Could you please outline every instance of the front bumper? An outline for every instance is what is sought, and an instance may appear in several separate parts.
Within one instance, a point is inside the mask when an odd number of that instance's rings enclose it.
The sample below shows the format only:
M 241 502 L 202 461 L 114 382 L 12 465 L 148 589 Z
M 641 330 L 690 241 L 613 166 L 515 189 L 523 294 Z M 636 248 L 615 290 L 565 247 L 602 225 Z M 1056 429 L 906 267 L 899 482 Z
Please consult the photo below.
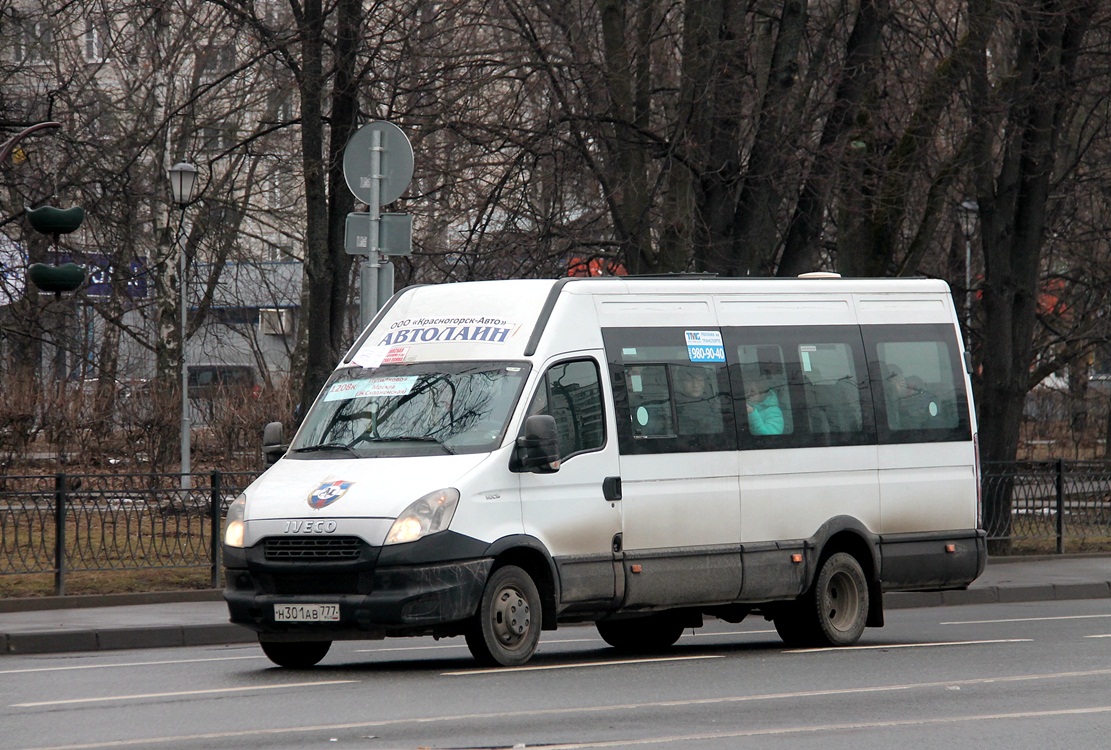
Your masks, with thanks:
M 451 624 L 466 620 L 477 611 L 487 577 L 493 564 L 492 558 L 467 561 L 378 569 L 359 578 L 369 578 L 369 593 L 337 593 L 326 585 L 329 574 L 319 571 L 323 593 L 265 593 L 260 585 L 259 577 L 245 570 L 227 569 L 228 585 L 224 592 L 232 622 L 270 636 L 309 637 L 327 635 L 330 639 L 361 638 L 382 638 L 388 635 L 417 635 L 436 632 Z M 274 621 L 274 604 L 339 604 L 340 621 L 303 623 Z
M 345 546 L 343 560 L 333 556 L 317 557 L 310 561 L 292 556 L 268 556 L 266 540 L 246 549 L 224 547 L 226 586 L 224 593 L 231 621 L 266 635 L 268 640 L 327 639 L 371 639 L 397 635 L 458 634 L 461 624 L 476 612 L 494 559 L 485 557 L 486 544 L 446 531 L 404 546 L 381 548 L 358 542 Z M 339 622 L 276 622 L 273 609 L 280 604 L 339 604 Z

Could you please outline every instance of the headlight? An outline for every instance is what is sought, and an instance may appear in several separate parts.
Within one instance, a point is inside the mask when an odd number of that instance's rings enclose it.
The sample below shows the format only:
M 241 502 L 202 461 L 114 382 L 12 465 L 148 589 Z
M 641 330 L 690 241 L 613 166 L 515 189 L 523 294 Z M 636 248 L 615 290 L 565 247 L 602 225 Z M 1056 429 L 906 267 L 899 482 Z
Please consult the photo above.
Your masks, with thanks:
M 242 548 L 244 544 L 244 521 L 246 496 L 241 494 L 229 505 L 225 519 L 224 543 L 229 547 Z
M 392 526 L 385 540 L 386 545 L 410 542 L 431 534 L 446 530 L 450 524 L 459 498 L 459 492 L 452 488 L 445 488 L 428 494 L 415 501 L 402 512 Z

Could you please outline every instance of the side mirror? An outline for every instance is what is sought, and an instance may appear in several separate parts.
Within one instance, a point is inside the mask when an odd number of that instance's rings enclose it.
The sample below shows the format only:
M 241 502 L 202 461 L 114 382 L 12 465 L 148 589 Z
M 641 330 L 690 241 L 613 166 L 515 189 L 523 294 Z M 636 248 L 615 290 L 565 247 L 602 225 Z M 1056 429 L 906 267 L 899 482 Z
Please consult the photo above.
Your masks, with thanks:
M 549 415 L 533 415 L 526 419 L 523 434 L 517 438 L 516 445 L 510 469 L 518 472 L 551 473 L 558 471 L 560 464 L 559 442 L 555 418 Z
M 289 446 L 283 442 L 283 426 L 281 422 L 270 422 L 264 426 L 262 440 L 262 450 L 267 466 L 271 465 L 275 463 L 285 454 Z

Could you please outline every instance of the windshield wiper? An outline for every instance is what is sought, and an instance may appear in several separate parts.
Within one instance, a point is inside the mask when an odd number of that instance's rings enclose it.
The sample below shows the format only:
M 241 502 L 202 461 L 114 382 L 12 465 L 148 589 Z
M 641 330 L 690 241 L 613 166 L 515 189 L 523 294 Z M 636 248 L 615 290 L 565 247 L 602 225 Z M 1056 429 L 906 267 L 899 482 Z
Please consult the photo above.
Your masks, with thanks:
M 443 449 L 447 454 L 454 454 L 455 451 L 434 437 L 422 436 L 399 436 L 391 437 L 373 436 L 368 434 L 362 436 L 352 443 L 352 445 L 361 442 L 372 442 L 376 443 L 387 442 L 408 442 L 431 443 L 436 445 Z
M 348 445 L 336 443 L 324 443 L 315 445 L 297 448 L 291 451 L 295 453 L 320 452 L 325 451 L 340 451 L 345 452 L 353 456 L 359 455 Z

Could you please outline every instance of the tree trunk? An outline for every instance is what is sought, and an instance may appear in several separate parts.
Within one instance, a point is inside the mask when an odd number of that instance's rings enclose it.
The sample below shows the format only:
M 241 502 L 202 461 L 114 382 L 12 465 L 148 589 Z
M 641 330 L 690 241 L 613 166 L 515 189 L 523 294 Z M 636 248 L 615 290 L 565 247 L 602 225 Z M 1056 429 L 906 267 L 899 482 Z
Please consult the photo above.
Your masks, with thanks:
M 778 276 L 795 276 L 816 269 L 824 215 L 829 201 L 831 177 L 839 161 L 843 143 L 868 91 L 872 90 L 878 67 L 881 35 L 890 13 L 889 5 L 882 0 L 864 0 L 860 5 L 857 18 L 847 44 L 846 57 L 832 109 L 824 124 L 816 157 L 800 194 L 793 217 L 789 225 L 782 255 L 777 271 Z
M 614 123 L 607 139 L 612 157 L 609 203 L 621 256 L 628 271 L 633 274 L 657 271 L 656 260 L 652 247 L 650 230 L 651 186 L 647 167 L 649 143 L 645 137 L 648 127 L 650 58 L 649 36 L 652 28 L 654 0 L 645 0 L 634 5 L 615 0 L 600 0 L 606 79 Z M 635 7 L 632 31 L 626 7 Z M 637 42 L 630 50 L 630 36 Z
M 1024 402 L 1031 385 L 1030 372 L 1049 193 L 1061 133 L 1075 85 L 1072 73 L 1095 4 L 1088 1 L 1060 4 L 1049 1 L 1023 10 L 1018 29 L 1014 96 L 1005 128 L 994 129 L 983 119 L 978 142 L 977 182 L 985 266 L 983 297 L 985 320 L 982 376 L 979 407 L 981 455 L 985 462 L 1013 461 L 1017 453 Z M 1011 498 L 1009 491 L 986 496 L 984 525 L 995 539 L 990 550 L 996 554 L 1010 552 Z M 973 93 L 988 91 L 982 60 Z M 993 143 L 990 133 L 1005 132 L 1003 144 Z M 993 169 L 992 153 L 998 153 L 998 174 Z
M 307 348 L 299 414 L 304 415 L 336 363 L 332 344 L 334 264 L 329 250 L 329 234 L 326 168 L 324 161 L 324 126 L 323 104 L 324 84 L 323 59 L 323 20 L 321 0 L 308 0 L 298 21 L 301 35 L 301 73 L 298 81 L 301 104 L 301 139 L 306 208 L 305 253 L 305 318 Z

